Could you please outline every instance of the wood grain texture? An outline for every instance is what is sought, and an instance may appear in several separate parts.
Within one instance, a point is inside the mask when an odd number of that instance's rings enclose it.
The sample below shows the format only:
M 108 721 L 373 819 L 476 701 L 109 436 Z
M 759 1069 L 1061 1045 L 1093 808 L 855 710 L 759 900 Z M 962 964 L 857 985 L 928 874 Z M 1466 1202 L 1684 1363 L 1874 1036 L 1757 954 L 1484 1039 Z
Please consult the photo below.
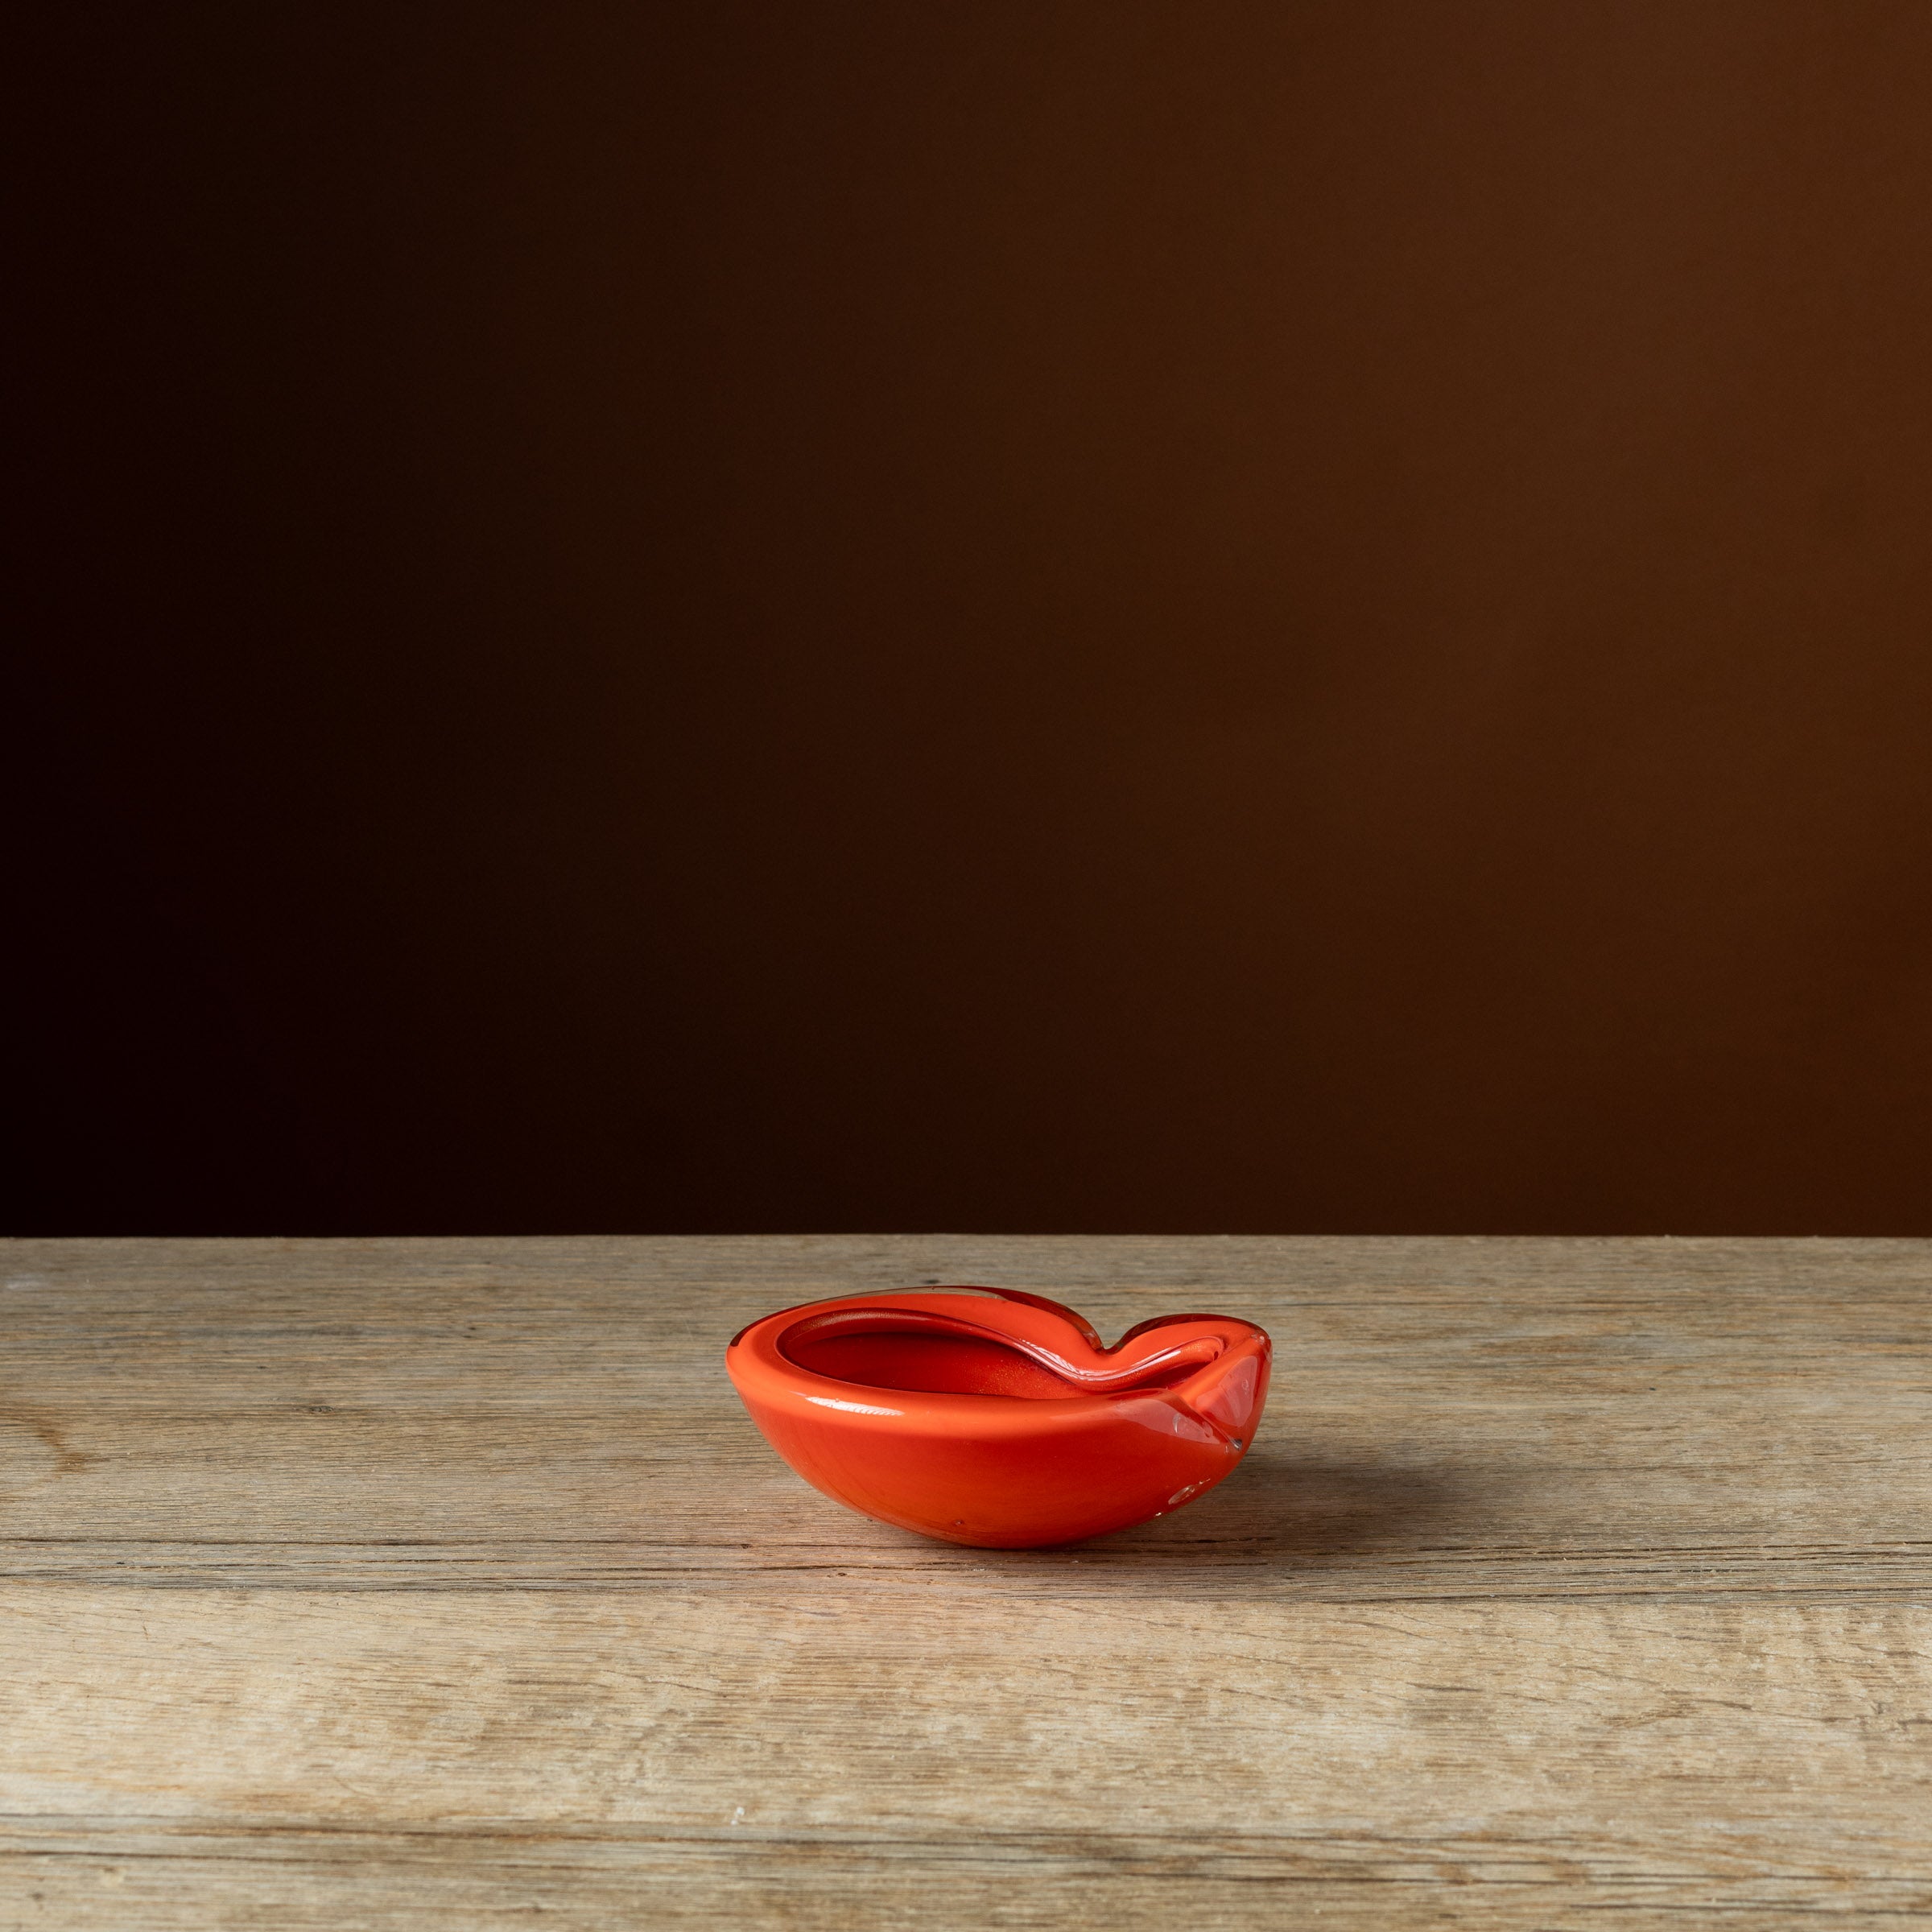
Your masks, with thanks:
M 0 1927 L 746 1925 L 1478 1926 L 1888 1923 L 1932 1913 L 1932 1245 L 1895 1242 L 903 1239 L 0 1243 Z M 1243 1470 L 1203 1502 L 1139 1530 L 1064 1551 L 982 1552 L 930 1544 L 840 1511 L 777 1464 L 735 1404 L 720 1358 L 736 1327 L 777 1306 L 868 1287 L 978 1279 L 1067 1298 L 1112 1333 L 1154 1313 L 1206 1306 L 1265 1323 L 1278 1346 L 1275 1405 Z

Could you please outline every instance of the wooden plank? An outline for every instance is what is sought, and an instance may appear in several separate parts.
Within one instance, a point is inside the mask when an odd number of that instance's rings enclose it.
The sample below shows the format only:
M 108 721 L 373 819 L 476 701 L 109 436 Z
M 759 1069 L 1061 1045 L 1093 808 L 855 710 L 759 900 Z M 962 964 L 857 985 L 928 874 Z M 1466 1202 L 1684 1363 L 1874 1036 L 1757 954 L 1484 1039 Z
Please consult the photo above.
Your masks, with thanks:
M 1932 1247 L 1901 1243 L 874 1240 L 783 1241 L 5 1244 L 0 1272 L 0 1925 L 485 1925 L 541 1911 L 565 1926 L 697 1920 L 793 1925 L 1165 1923 L 1551 1924 L 1601 1909 L 1635 1925 L 1932 1914 Z M 978 1278 L 1059 1294 L 1114 1331 L 1162 1308 L 1214 1305 L 1266 1322 L 1281 1351 L 1276 1406 L 1245 1468 L 1217 1494 L 1147 1529 L 1063 1552 L 943 1549 L 844 1513 L 777 1467 L 735 1407 L 716 1356 L 741 1322 L 785 1302 L 894 1282 Z
M 1224 1887 L 1262 1868 L 1278 1883 L 1552 1884 L 1565 1872 L 1604 1901 L 1812 1903 L 1838 1879 L 1897 1909 L 1932 1909 L 1930 1614 L 1916 1607 L 1435 1605 L 1360 1610 L 1315 1605 L 1014 1604 L 995 1620 L 934 1589 L 853 1599 L 822 1591 L 792 1606 L 700 1596 L 237 1595 L 213 1615 L 206 1592 L 16 1587 L 0 1598 L 0 1728 L 9 1739 L 0 1802 L 16 1831 L 36 1817 L 90 1821 L 78 1856 L 158 1858 L 156 1829 L 221 1821 L 212 1863 L 316 1855 L 318 1833 L 383 1824 L 392 1864 L 448 1856 L 451 1835 L 477 1834 L 498 1863 L 553 1833 L 567 1873 L 594 1856 L 672 1889 L 744 1839 L 755 1872 L 792 1855 L 866 1862 L 888 1898 L 894 1845 L 901 1906 L 950 1859 L 1007 1863 L 1016 1881 L 1059 1876 L 1071 1848 L 1129 1878 L 1149 1857 Z M 47 1856 L 44 1824 L 11 1848 Z
M 0 1861 L 0 1912 L 14 1899 L 18 1926 L 181 1932 L 402 1926 L 442 1928 L 770 1926 L 833 1932 L 853 1926 L 1172 1928 L 1294 1925 L 1544 1929 L 1600 1922 L 1652 1932 L 1685 1926 L 1794 1929 L 1922 1923 L 1926 1888 L 1857 1875 L 1839 1857 L 1811 1866 L 1771 1834 L 1682 1852 L 1667 1842 L 1563 1835 L 1510 1842 L 1485 1834 L 1123 1839 L 1045 1833 L 954 1839 L 786 1840 L 741 1833 L 708 1839 L 477 1831 L 385 1834 L 275 1828 L 178 1835 L 154 1831 L 68 1838 L 52 1831 Z
M 0 1496 L 9 1572 L 47 1578 L 440 1587 L 489 1582 L 631 1587 L 713 1575 L 736 1587 L 785 1587 L 800 1567 L 881 1578 L 942 1574 L 964 1590 L 1028 1588 L 1042 1569 L 1088 1587 L 1098 1567 L 1186 1592 L 1381 1598 L 1596 1593 L 1901 1595 L 1932 1583 L 1932 1311 L 1924 1252 L 1910 1244 L 1654 1244 L 1641 1266 L 1627 1244 L 1447 1243 L 1420 1269 L 1410 1244 L 1123 1244 L 1102 1270 L 1085 1243 L 908 1244 L 870 1243 L 595 1244 L 173 1245 L 158 1274 L 139 1247 L 105 1243 L 9 1272 L 7 1366 L 0 1373 Z M 1115 1327 L 1208 1291 L 1269 1323 L 1282 1352 L 1274 1409 L 1243 1476 L 1193 1509 L 1074 1555 L 995 1556 L 945 1550 L 844 1515 L 777 1465 L 729 1396 L 717 1356 L 741 1319 L 845 1286 L 957 1272 L 1077 1294 Z

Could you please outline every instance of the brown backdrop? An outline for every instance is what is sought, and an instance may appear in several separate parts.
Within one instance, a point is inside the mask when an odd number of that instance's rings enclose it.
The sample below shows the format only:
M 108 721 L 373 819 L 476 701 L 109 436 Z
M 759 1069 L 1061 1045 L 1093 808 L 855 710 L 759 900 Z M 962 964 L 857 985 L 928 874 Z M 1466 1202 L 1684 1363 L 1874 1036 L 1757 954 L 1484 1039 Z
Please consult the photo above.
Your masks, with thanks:
M 27 58 L 30 243 L 28 683 L 13 713 L 18 865 L 10 1225 L 22 1232 L 855 1228 L 1932 1232 L 1932 9 L 1915 0 L 870 4 L 53 8 Z

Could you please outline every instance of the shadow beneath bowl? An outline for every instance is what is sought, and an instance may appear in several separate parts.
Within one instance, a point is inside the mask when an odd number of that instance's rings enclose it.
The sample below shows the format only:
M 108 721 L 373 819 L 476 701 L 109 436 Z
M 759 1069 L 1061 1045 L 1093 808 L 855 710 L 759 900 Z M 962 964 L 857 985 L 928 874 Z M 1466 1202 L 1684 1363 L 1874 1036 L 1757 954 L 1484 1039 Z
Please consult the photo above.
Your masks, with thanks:
M 1134 1572 L 1172 1580 L 1177 1571 L 1308 1573 L 1341 1567 L 1358 1573 L 1381 1558 L 1411 1563 L 1444 1546 L 1478 1542 L 1496 1525 L 1503 1482 L 1478 1480 L 1475 1472 L 1368 1460 L 1352 1461 L 1269 1455 L 1257 1451 L 1227 1481 L 1196 1503 L 1143 1525 L 1082 1543 L 1037 1550 L 980 1553 L 1016 1570 L 1080 1567 L 1086 1571 Z

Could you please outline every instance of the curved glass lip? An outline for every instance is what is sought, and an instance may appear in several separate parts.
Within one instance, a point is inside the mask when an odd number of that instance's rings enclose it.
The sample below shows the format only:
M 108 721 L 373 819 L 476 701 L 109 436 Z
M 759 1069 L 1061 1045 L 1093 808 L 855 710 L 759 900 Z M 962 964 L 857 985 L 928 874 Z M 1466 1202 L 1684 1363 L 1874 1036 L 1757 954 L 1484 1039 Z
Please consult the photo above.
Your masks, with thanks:
M 753 1383 L 809 1406 L 822 1424 L 861 1429 L 917 1429 L 923 1418 L 953 1434 L 970 1420 L 970 1433 L 1001 1436 L 1072 1426 L 1137 1410 L 1144 1423 L 1160 1432 L 1217 1439 L 1238 1450 L 1241 1440 L 1187 1401 L 1188 1393 L 1202 1376 L 1223 1365 L 1230 1355 L 1273 1355 L 1267 1332 L 1241 1318 L 1191 1313 L 1158 1316 L 1134 1325 L 1109 1350 L 1084 1318 L 1047 1298 L 1013 1290 L 921 1285 L 916 1288 L 828 1298 L 776 1311 L 741 1328 L 727 1348 L 727 1366 L 735 1383 L 745 1368 Z M 1099 1356 L 1113 1356 L 1133 1340 L 1159 1328 L 1209 1321 L 1228 1331 L 1191 1374 L 1161 1385 L 1073 1389 L 1065 1396 L 1026 1397 L 995 1393 L 896 1389 L 826 1376 L 794 1361 L 782 1348 L 782 1339 L 807 1322 L 844 1313 L 917 1318 L 935 1311 L 904 1305 L 918 1298 L 939 1298 L 966 1302 L 988 1297 L 1026 1304 L 1062 1319 Z M 944 1325 L 1030 1356 L 1023 1338 L 953 1317 Z M 744 1361 L 743 1345 L 750 1340 L 752 1362 Z

